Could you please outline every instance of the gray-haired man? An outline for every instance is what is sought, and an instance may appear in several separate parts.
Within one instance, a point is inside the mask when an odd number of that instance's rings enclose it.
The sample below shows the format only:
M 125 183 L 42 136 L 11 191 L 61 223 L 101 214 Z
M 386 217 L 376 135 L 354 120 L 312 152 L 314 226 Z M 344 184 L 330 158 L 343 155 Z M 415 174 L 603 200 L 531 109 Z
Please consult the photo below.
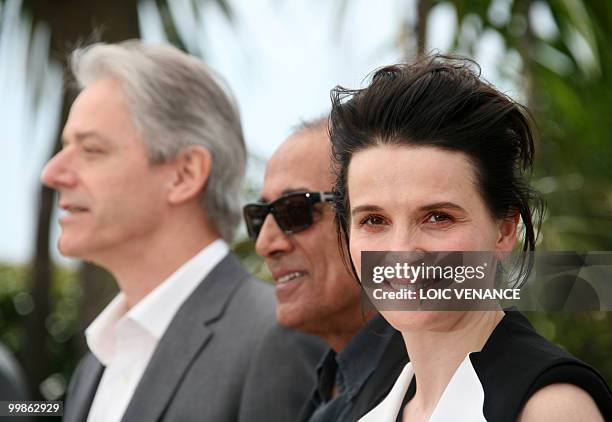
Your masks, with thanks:
M 293 367 L 285 362 L 300 351 L 283 349 L 297 340 L 293 333 L 281 332 L 274 324 L 274 295 L 267 285 L 250 277 L 227 247 L 240 218 L 238 197 L 247 158 L 238 113 L 232 100 L 202 63 L 170 46 L 149 46 L 133 40 L 115 45 L 98 44 L 72 53 L 72 70 L 82 90 L 73 105 L 63 133 L 63 149 L 49 161 L 42 173 L 42 182 L 58 191 L 62 232 L 58 246 L 64 255 L 79 257 L 108 269 L 115 276 L 121 292 L 85 331 L 90 353 L 83 359 L 70 385 L 65 413 L 65 421 L 226 421 L 257 420 L 264 410 L 269 420 L 290 420 L 310 387 L 310 359 L 295 360 Z M 243 391 L 250 368 L 273 360 L 268 343 L 285 363 L 276 375 L 280 380 L 285 375 L 292 378 L 281 391 Z

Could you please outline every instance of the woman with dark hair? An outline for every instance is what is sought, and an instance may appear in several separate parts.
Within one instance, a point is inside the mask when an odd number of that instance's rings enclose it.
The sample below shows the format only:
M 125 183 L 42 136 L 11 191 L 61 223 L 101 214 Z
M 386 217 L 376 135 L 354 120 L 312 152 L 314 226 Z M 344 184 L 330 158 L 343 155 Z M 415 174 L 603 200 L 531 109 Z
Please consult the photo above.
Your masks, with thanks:
M 361 265 L 361 251 L 490 251 L 501 256 L 511 253 L 517 241 L 517 226 L 521 220 L 525 230 L 523 252 L 535 251 L 537 222 L 543 207 L 525 179 L 533 164 L 534 146 L 532 123 L 525 109 L 481 79 L 475 63 L 465 59 L 431 56 L 412 64 L 389 66 L 376 71 L 369 86 L 358 91 L 338 87 L 333 90 L 330 129 L 336 175 L 335 195 L 338 231 L 355 277 Z M 403 335 L 410 360 L 387 397 L 360 420 L 365 421 L 471 421 L 612 420 L 612 394 L 602 377 L 593 369 L 537 334 L 526 318 L 517 311 L 500 310 L 494 311 L 458 311 L 454 312 L 381 310 L 382 315 Z

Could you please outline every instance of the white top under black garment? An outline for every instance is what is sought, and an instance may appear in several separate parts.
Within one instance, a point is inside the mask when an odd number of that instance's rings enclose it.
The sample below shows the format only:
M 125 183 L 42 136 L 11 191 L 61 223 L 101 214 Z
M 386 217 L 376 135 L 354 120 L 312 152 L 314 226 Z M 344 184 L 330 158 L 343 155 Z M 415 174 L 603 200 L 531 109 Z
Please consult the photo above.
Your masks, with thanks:
M 448 384 L 430 418 L 430 422 L 451 421 L 493 421 L 497 422 L 515 421 L 529 397 L 539 389 L 554 383 L 569 383 L 580 387 L 592 396 L 605 420 L 612 420 L 612 393 L 604 380 L 596 370 L 572 356 L 564 350 L 554 345 L 537 333 L 527 319 L 519 312 L 511 310 L 506 313 L 489 338 L 481 351 L 469 353 L 459 366 Z M 403 407 L 416 393 L 416 382 L 412 365 L 408 363 L 385 399 L 377 406 L 361 418 L 359 422 L 390 422 L 401 421 Z

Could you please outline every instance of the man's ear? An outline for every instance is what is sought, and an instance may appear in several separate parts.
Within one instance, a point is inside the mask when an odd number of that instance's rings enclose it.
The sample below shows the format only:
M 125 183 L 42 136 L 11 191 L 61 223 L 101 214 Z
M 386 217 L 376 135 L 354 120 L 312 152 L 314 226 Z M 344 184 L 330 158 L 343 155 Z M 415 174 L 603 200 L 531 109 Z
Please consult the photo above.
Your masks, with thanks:
M 512 252 L 517 240 L 517 229 L 520 218 L 520 214 L 517 210 L 514 214 L 499 220 L 498 225 L 498 238 L 496 244 L 496 251 L 505 256 Z
M 207 149 L 198 145 L 196 146 L 191 146 L 180 152 L 178 156 L 173 161 L 173 177 L 171 186 L 169 190 L 168 197 L 169 202 L 173 204 L 179 204 L 190 200 L 200 195 L 206 184 L 210 175 L 212 168 L 212 155 Z

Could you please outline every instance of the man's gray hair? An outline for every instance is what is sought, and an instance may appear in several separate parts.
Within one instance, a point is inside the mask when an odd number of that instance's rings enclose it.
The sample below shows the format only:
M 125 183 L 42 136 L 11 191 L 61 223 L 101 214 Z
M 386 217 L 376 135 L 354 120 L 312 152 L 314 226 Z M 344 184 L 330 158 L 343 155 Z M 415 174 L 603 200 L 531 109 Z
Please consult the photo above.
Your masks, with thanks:
M 203 191 L 201 201 L 208 218 L 226 241 L 231 241 L 241 219 L 239 197 L 246 168 L 246 150 L 237 107 L 223 80 L 198 59 L 168 45 L 149 45 L 137 40 L 131 40 L 116 44 L 98 43 L 73 51 L 70 62 L 72 71 L 80 87 L 84 88 L 101 78 L 112 77 L 120 83 L 128 101 L 134 122 L 142 137 L 151 163 L 162 163 L 175 157 L 183 148 L 194 145 L 201 145 L 211 153 L 213 162 L 210 176 Z

